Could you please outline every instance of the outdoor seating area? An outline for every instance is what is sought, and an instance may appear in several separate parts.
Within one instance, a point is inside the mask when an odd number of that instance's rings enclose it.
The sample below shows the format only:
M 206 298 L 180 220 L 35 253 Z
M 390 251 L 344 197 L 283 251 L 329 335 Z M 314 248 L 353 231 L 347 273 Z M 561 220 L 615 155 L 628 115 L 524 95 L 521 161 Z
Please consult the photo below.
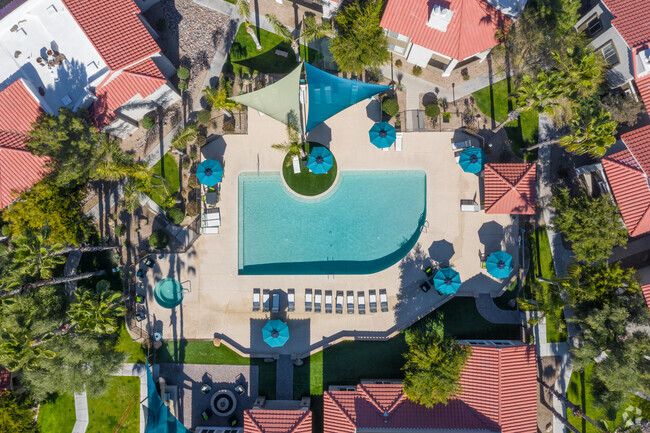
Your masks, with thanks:
M 356 308 L 355 304 L 355 294 L 354 290 L 343 291 L 339 290 L 334 294 L 332 290 L 325 290 L 323 299 L 323 290 L 310 288 L 304 290 L 304 313 L 322 313 L 324 299 L 324 314 L 332 314 L 334 305 L 336 314 L 343 314 L 344 302 L 348 314 L 366 314 L 366 291 L 360 290 L 356 292 Z M 280 299 L 285 293 L 281 290 L 264 289 L 262 293 L 261 302 L 263 313 L 279 313 L 283 311 L 283 304 Z M 377 290 L 368 290 L 369 313 L 377 313 Z M 295 312 L 295 289 L 291 288 L 286 292 L 287 299 L 286 312 Z M 260 289 L 254 287 L 252 312 L 260 312 Z M 379 289 L 382 313 L 388 311 L 388 302 L 385 289 Z

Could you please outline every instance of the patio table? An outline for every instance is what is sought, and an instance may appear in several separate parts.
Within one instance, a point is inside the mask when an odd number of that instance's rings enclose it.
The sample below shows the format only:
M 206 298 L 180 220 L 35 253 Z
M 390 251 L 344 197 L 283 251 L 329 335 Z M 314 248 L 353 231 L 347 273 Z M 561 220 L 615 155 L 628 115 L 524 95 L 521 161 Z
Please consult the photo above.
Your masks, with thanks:
M 218 194 L 215 190 L 214 192 L 208 192 L 205 194 L 206 198 L 206 203 L 209 204 L 216 204 L 218 201 Z

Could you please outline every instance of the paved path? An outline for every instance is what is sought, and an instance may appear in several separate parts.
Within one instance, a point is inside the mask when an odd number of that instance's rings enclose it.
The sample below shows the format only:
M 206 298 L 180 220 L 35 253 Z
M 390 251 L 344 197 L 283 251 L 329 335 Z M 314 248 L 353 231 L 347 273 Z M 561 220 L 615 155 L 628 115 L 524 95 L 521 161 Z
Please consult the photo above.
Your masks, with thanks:
M 293 362 L 290 355 L 280 355 L 277 362 L 276 383 L 276 400 L 293 400 Z
M 476 306 L 479 313 L 482 317 L 491 323 L 496 324 L 509 324 L 522 325 L 522 315 L 519 311 L 509 310 L 503 310 L 497 307 L 491 295 L 486 293 L 481 293 L 475 299 Z
M 72 433 L 85 433 L 89 422 L 88 408 L 87 397 L 85 391 L 83 392 L 74 394 L 75 409 L 76 421 L 72 431 Z

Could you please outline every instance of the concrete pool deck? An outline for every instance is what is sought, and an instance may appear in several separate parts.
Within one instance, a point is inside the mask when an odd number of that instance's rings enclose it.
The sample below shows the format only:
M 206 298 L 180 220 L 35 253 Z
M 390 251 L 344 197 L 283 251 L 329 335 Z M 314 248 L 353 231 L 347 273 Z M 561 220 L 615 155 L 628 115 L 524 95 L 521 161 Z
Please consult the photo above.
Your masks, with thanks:
M 285 126 L 275 120 L 249 109 L 249 133 L 245 135 L 228 135 L 212 141 L 202 148 L 203 156 L 221 161 L 225 167 L 218 206 L 221 214 L 220 234 L 202 235 L 187 253 L 169 255 L 159 260 L 144 280 L 151 328 L 162 332 L 165 339 L 210 339 L 217 336 L 241 352 L 254 355 L 285 354 L 301 355 L 347 336 L 364 339 L 381 338 L 426 314 L 449 299 L 431 290 L 425 294 L 418 287 L 424 276 L 422 271 L 430 262 L 452 265 L 460 274 L 463 282 L 458 295 L 475 296 L 481 293 L 497 294 L 508 280 L 494 280 L 480 265 L 479 253 L 503 249 L 513 256 L 515 270 L 518 266 L 518 222 L 507 215 L 487 215 L 483 212 L 460 212 L 460 199 L 481 200 L 478 176 L 463 172 L 453 157 L 451 142 L 455 132 L 405 133 L 403 140 L 403 151 L 380 151 L 369 142 L 368 131 L 374 122 L 369 116 L 377 117 L 378 103 L 364 101 L 335 116 L 312 131 L 307 139 L 328 145 L 337 159 L 339 170 L 424 170 L 427 175 L 427 223 L 416 245 L 406 257 L 387 269 L 371 275 L 238 275 L 238 175 L 242 172 L 279 171 L 285 154 L 271 148 L 272 144 L 287 141 Z M 273 349 L 261 341 L 261 328 L 272 314 L 252 311 L 252 288 L 282 290 L 285 307 L 287 288 L 295 288 L 295 312 L 282 311 L 272 317 L 288 321 L 292 338 L 283 348 Z M 355 312 L 357 291 L 365 291 L 366 314 L 344 314 L 325 314 L 325 290 L 355 291 Z M 172 310 L 161 308 L 153 298 L 153 286 L 164 277 L 175 277 L 190 288 L 181 305 Z M 368 291 L 386 288 L 388 298 L 389 312 L 368 313 Z M 323 290 L 322 313 L 306 313 L 304 306 L 305 288 Z

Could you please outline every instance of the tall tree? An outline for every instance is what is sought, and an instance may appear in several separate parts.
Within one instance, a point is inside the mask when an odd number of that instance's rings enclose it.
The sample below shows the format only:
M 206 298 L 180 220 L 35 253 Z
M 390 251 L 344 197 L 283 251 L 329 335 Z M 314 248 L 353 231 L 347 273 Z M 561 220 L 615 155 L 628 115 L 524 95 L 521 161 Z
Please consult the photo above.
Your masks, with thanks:
M 265 14 L 266 19 L 272 26 L 276 34 L 282 37 L 286 41 L 290 43 L 296 57 L 296 61 L 301 62 L 300 47 L 301 38 L 306 46 L 311 42 L 327 35 L 331 30 L 331 23 L 324 21 L 318 23 L 313 15 L 306 15 L 300 25 L 300 30 L 293 32 L 274 15 L 270 14 Z
M 593 157 L 598 158 L 604 156 L 606 152 L 616 141 L 615 135 L 618 127 L 617 123 L 611 120 L 611 114 L 601 109 L 588 119 L 576 119 L 572 121 L 572 132 L 564 136 L 559 139 L 559 144 L 571 152 L 578 155 L 588 154 Z
M 36 423 L 35 417 L 33 409 L 34 406 L 30 398 L 20 397 L 15 393 L 8 391 L 0 393 L 0 433 L 37 433 L 39 429 Z
M 445 404 L 461 392 L 460 378 L 462 370 L 471 353 L 471 347 L 457 344 L 452 336 L 445 334 L 442 316 L 435 319 L 427 321 L 423 327 L 405 331 L 405 336 L 409 349 L 404 355 L 406 362 L 402 368 L 405 374 L 404 383 L 404 392 L 410 400 L 430 408 L 440 403 Z
M 571 242 L 575 259 L 581 262 L 592 263 L 604 260 L 610 255 L 613 248 L 617 246 L 622 246 L 627 243 L 628 235 L 619 213 L 618 207 L 608 196 L 594 197 L 583 195 L 572 198 L 567 188 L 561 188 L 556 191 L 551 204 L 556 210 L 555 217 L 553 221 L 554 226 Z
M 198 126 L 194 123 L 189 123 L 185 128 L 181 128 L 173 139 L 172 141 L 172 145 L 175 149 L 183 151 L 186 149 L 189 144 L 193 142 L 197 138 L 199 131 Z
M 386 35 L 380 25 L 383 2 L 379 0 L 365 0 L 357 2 L 350 2 L 339 11 L 334 20 L 336 33 L 331 42 L 330 50 L 334 59 L 342 72 L 361 74 L 367 69 L 376 68 L 390 61 Z
M 262 51 L 262 47 L 260 43 L 256 34 L 255 29 L 250 20 L 251 13 L 249 0 L 236 0 L 236 5 L 238 12 L 240 16 L 243 21 L 247 31 L 253 40 L 255 44 L 258 51 Z
M 82 332 L 86 331 L 100 334 L 104 333 L 108 334 L 116 332 L 119 328 L 119 318 L 125 316 L 126 310 L 122 302 L 122 297 L 120 293 L 112 291 L 96 289 L 94 290 L 82 289 L 77 292 L 77 299 L 70 306 L 67 314 L 72 325 Z
M 0 363 L 3 367 L 12 372 L 24 369 L 28 371 L 36 369 L 44 359 L 52 359 L 56 357 L 56 353 L 44 347 L 33 345 L 33 338 L 26 330 L 13 332 L 9 331 L 3 331 L 0 335 Z
M 150 177 L 149 169 L 144 161 L 135 161 L 134 156 L 122 150 L 117 140 L 111 140 L 108 136 L 103 136 L 99 143 L 100 147 L 96 165 L 91 175 L 92 179 L 114 181 L 129 177 L 140 180 L 146 179 Z
M 48 279 L 52 277 L 54 269 L 66 261 L 66 256 L 57 253 L 64 248 L 63 244 L 57 243 L 52 244 L 49 240 L 50 231 L 49 227 L 45 226 L 38 232 L 29 231 L 11 240 L 12 248 L 11 254 L 12 270 L 22 277 L 36 276 L 41 279 Z

